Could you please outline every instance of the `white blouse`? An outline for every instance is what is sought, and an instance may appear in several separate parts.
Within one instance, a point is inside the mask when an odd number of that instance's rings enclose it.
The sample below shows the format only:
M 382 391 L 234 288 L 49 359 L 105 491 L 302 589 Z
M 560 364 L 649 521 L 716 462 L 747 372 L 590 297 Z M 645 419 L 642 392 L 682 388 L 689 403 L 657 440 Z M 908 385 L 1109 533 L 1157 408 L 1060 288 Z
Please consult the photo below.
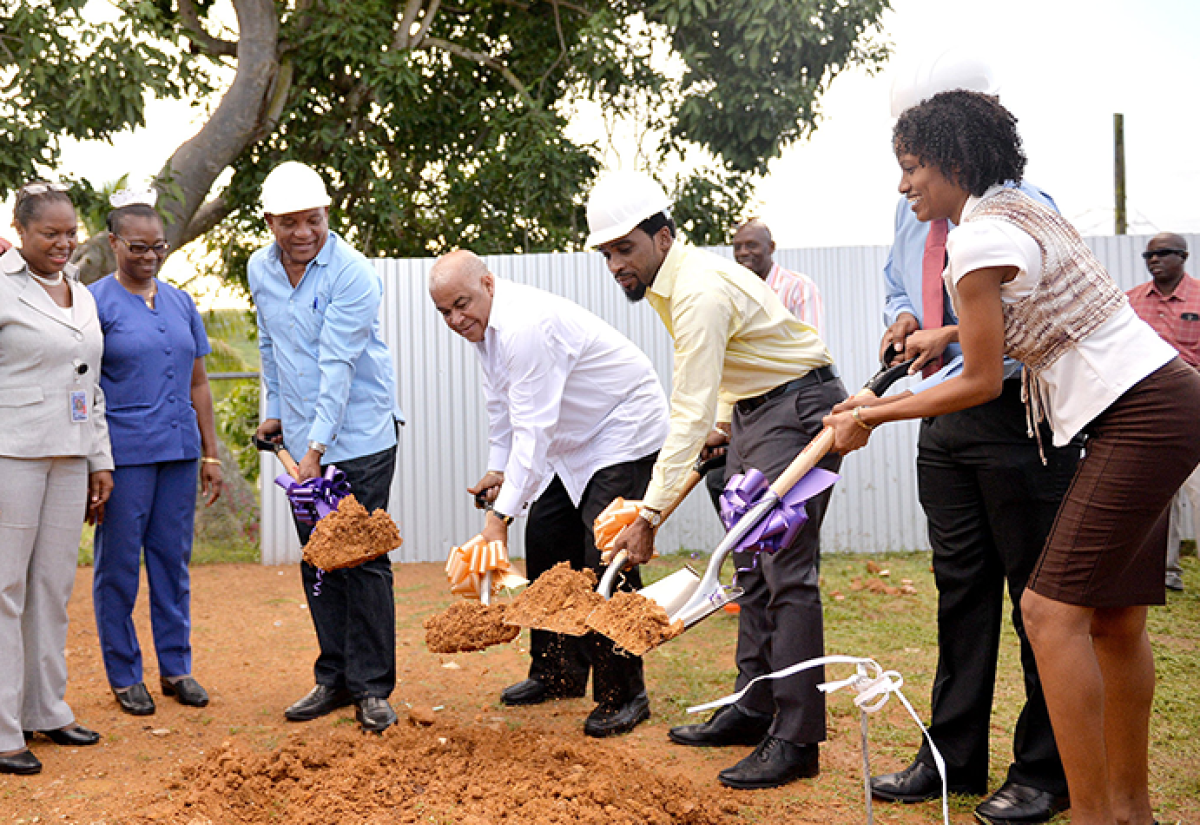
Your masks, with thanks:
M 1056 447 L 1064 445 L 1134 385 L 1174 358 L 1178 354 L 1126 304 L 1098 328 L 1038 375 Z M 1017 276 L 1001 285 L 1001 301 L 1011 305 L 1032 292 L 1042 277 L 1042 260 L 1039 246 L 1032 236 L 1010 223 L 994 217 L 965 221 L 981 200 L 1000 188 L 995 186 L 981 198 L 972 196 L 963 208 L 963 222 L 950 232 L 947 243 L 948 264 L 943 278 L 955 286 L 968 273 L 987 267 L 1017 267 Z

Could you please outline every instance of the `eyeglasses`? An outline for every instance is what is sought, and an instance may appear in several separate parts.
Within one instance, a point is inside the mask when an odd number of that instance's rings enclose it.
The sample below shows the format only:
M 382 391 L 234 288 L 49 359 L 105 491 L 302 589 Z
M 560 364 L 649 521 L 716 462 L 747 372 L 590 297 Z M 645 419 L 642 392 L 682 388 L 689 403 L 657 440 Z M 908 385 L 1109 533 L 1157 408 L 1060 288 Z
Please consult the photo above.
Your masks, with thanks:
M 45 194 L 48 192 L 66 192 L 70 190 L 70 185 L 61 183 L 31 183 L 22 187 L 19 191 L 25 195 L 34 196 Z
M 152 245 L 148 245 L 143 243 L 132 243 L 117 235 L 113 235 L 124 244 L 132 255 L 139 256 L 145 255 L 148 252 L 152 252 L 159 257 L 165 257 L 170 248 L 170 243 L 163 241 L 158 242 Z
M 1147 250 L 1142 253 L 1142 258 L 1147 261 L 1155 257 L 1164 257 L 1170 255 L 1177 255 L 1182 256 L 1186 255 L 1186 251 L 1177 249 L 1157 249 L 1155 250 Z

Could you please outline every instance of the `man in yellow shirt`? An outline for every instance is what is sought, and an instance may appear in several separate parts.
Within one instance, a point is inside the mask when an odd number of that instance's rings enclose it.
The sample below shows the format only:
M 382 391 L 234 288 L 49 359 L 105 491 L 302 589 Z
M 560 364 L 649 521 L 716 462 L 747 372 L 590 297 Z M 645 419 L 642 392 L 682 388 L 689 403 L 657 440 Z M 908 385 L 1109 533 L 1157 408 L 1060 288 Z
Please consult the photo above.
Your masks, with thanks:
M 846 395 L 828 350 L 812 328 L 797 321 L 767 284 L 744 267 L 677 239 L 668 197 L 654 180 L 637 173 L 615 173 L 598 182 L 588 202 L 589 246 L 597 247 L 631 303 L 646 298 L 659 315 L 675 344 L 669 435 L 659 454 L 639 518 L 617 538 L 617 548 L 628 550 L 632 565 L 649 561 L 659 513 L 675 498 L 702 447 L 728 444 L 727 477 L 755 468 L 773 480 L 820 430 L 822 417 Z M 759 676 L 823 654 L 822 613 L 818 583 L 819 531 L 831 493 L 827 491 L 807 502 L 808 521 L 792 544 L 773 554 L 734 553 L 738 585 L 744 588 L 739 617 L 737 690 Z M 816 686 L 825 679 L 819 668 L 786 679 L 763 681 L 737 703 L 720 708 L 706 723 L 671 729 L 671 741 L 688 746 L 758 745 L 753 754 L 719 774 L 723 785 L 745 789 L 774 787 L 819 773 L 818 743 L 826 738 L 824 698 Z M 836 471 L 841 458 L 830 454 L 819 465 Z

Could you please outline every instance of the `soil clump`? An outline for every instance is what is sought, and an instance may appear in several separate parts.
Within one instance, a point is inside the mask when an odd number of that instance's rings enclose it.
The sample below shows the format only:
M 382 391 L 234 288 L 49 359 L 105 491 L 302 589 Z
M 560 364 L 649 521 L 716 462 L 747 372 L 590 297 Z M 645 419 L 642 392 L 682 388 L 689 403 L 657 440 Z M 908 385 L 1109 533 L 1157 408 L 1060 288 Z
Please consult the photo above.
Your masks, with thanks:
M 684 630 L 684 623 L 679 620 L 671 622 L 665 610 L 653 600 L 634 592 L 619 591 L 591 614 L 586 621 L 588 627 L 609 638 L 620 647 L 635 656 L 641 656 L 664 642 L 679 636 Z
M 540 576 L 508 606 L 506 621 L 516 626 L 535 628 L 575 636 L 585 635 L 589 630 L 585 620 L 593 611 L 604 604 L 604 598 L 596 592 L 597 578 L 590 569 L 580 571 L 572 570 L 567 562 L 561 562 Z
M 452 604 L 443 612 L 424 619 L 425 639 L 426 646 L 429 651 L 442 654 L 479 651 L 495 645 L 511 642 L 520 634 L 519 626 L 505 623 L 508 604 L 485 605 L 473 600 L 462 600 Z
M 317 522 L 303 553 L 304 560 L 322 570 L 335 570 L 357 566 L 394 550 L 402 544 L 399 528 L 384 509 L 377 509 L 370 515 L 352 494 L 345 497 L 334 512 Z

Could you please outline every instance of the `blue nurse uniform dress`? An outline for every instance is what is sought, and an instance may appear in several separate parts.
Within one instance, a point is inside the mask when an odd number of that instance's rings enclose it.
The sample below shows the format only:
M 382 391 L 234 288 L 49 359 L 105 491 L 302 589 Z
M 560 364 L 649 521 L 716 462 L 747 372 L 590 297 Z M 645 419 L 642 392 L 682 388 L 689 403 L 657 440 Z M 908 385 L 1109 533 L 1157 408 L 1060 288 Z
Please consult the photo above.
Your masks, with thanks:
M 104 665 L 110 685 L 118 691 L 143 681 L 142 657 L 132 618 L 138 587 L 140 559 L 144 550 L 150 597 L 151 622 L 160 676 L 168 678 L 191 673 L 189 560 L 191 556 L 201 442 L 196 412 L 191 403 L 191 379 L 195 360 L 211 351 L 200 316 L 190 296 L 159 280 L 153 310 L 110 275 L 90 286 L 96 301 L 105 340 L 100 382 L 108 400 L 107 417 L 115 464 L 114 489 L 95 534 L 93 600 Z

